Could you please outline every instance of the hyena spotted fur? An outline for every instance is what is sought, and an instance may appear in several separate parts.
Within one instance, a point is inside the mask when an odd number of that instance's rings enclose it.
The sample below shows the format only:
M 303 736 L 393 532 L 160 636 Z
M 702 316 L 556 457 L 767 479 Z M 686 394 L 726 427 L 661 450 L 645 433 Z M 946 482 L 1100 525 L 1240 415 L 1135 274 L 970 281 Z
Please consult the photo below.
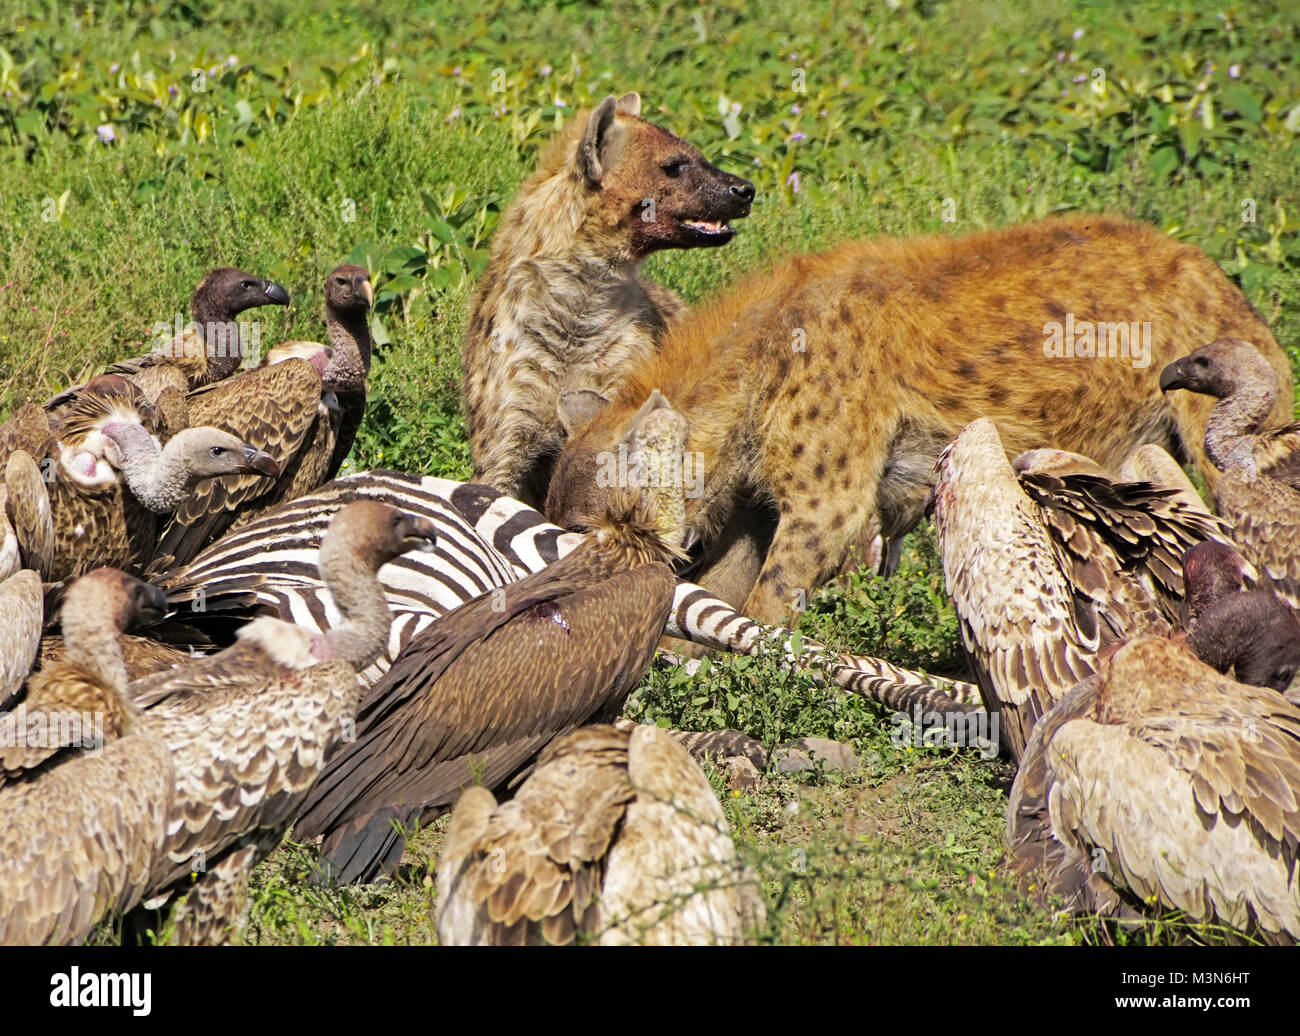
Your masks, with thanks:
M 557 397 L 568 388 L 612 392 L 627 369 L 647 359 L 668 326 L 685 308 L 674 292 L 638 276 L 638 265 L 655 250 L 722 245 L 735 235 L 728 221 L 747 215 L 755 192 L 750 182 L 717 169 L 695 147 L 640 117 L 640 97 L 633 93 L 607 98 L 589 113 L 580 113 L 552 143 L 495 230 L 491 258 L 473 300 L 464 354 L 464 400 L 476 480 L 540 508 L 564 433 L 557 415 Z
M 1203 434 L 1211 400 L 1183 392 L 1162 396 L 1158 375 L 1165 364 L 1206 342 L 1231 335 L 1251 342 L 1270 360 L 1282 386 L 1273 421 L 1289 420 L 1293 400 L 1289 365 L 1262 318 L 1207 255 L 1152 228 L 1109 216 L 1081 215 L 969 235 L 850 242 L 824 254 L 797 256 L 698 307 L 671 328 L 657 353 L 643 360 L 603 408 L 592 408 L 590 396 L 565 396 L 590 419 L 571 436 L 555 468 L 546 511 L 559 524 L 581 525 L 608 491 L 602 461 L 634 432 L 646 406 L 671 405 L 689 421 L 689 446 L 703 464 L 702 491 L 687 501 L 689 525 L 707 543 L 719 534 L 743 495 L 752 493 L 775 504 L 778 525 L 756 578 L 741 590 L 704 584 L 743 602 L 743 612 L 760 621 L 777 622 L 838 567 L 850 545 L 875 528 L 895 539 L 921 520 L 936 457 L 946 442 L 977 416 L 993 417 L 1010 454 L 1045 445 L 1072 450 L 1114 467 L 1137 445 L 1153 441 L 1195 464 L 1213 489 L 1216 474 L 1203 453 Z M 1149 356 L 1047 356 L 1061 346 L 1055 328 L 1121 323 L 1150 327 Z

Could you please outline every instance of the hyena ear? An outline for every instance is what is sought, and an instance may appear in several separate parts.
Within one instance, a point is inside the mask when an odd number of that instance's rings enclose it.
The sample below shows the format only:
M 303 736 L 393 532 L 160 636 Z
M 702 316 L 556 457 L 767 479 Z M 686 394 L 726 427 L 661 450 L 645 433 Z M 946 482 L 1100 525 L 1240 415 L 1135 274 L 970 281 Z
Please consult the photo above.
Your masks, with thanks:
M 689 433 L 689 427 L 685 417 L 675 410 L 659 390 L 655 388 L 630 421 L 626 441 L 632 451 L 650 449 L 663 453 L 681 453 L 685 451 Z
M 641 109 L 641 99 L 638 93 L 634 92 L 628 92 L 617 99 L 616 106 L 616 113 L 633 117 L 639 117 Z
M 602 411 L 611 402 L 608 398 L 593 390 L 584 389 L 566 391 L 560 394 L 557 405 L 558 416 L 566 435 L 571 438 Z
M 628 94 L 621 98 L 607 96 L 592 112 L 577 153 L 578 164 L 589 187 L 597 188 L 601 185 L 605 172 L 613 163 L 624 134 L 617 125 L 616 114 L 635 114 L 639 112 L 640 100 L 637 94 Z M 636 112 L 623 110 L 634 107 Z M 629 102 L 628 97 L 635 98 L 635 102 Z

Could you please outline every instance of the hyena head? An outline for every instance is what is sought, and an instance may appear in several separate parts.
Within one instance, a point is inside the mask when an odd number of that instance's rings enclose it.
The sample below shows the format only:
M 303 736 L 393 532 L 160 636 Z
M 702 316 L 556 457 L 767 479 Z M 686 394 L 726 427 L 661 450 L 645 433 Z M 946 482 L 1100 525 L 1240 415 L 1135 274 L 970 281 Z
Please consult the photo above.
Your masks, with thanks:
M 756 191 L 752 182 L 719 170 L 695 147 L 662 128 L 640 118 L 640 97 L 634 92 L 618 98 L 608 96 L 590 113 L 576 150 L 576 171 L 590 191 L 598 191 L 603 204 L 593 207 L 593 214 L 628 242 L 637 259 L 661 249 L 707 247 L 724 244 L 736 234 L 728 222 L 748 215 Z
M 558 458 L 545 504 L 546 515 L 555 523 L 573 531 L 582 531 L 612 508 L 630 489 L 655 498 L 665 520 L 670 519 L 682 538 L 687 537 L 686 522 L 687 501 L 701 495 L 703 467 L 688 449 L 689 431 L 687 423 L 656 388 L 627 423 L 620 428 L 615 410 L 607 398 L 589 389 L 561 393 L 557 410 L 569 440 Z

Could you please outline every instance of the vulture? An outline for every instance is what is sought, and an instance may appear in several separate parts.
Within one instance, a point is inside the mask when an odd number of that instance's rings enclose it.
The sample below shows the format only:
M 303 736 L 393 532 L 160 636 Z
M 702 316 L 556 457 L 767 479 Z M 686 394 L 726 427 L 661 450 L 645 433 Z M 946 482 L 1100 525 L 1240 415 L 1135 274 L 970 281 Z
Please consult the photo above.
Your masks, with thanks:
M 248 882 L 253 866 L 278 845 L 334 747 L 349 736 L 360 692 L 356 671 L 370 663 L 386 643 L 390 620 L 387 603 L 375 573 L 384 563 L 412 549 L 431 549 L 435 534 L 431 523 L 374 501 L 357 501 L 340 511 L 332 521 L 319 555 L 322 574 L 344 620 L 323 635 L 267 616 L 256 619 L 243 628 L 236 644 L 214 655 L 131 683 L 126 692 L 133 706 L 144 710 L 137 728 L 164 743 L 174 759 L 176 807 L 168 818 L 164 847 L 149 876 L 145 912 L 168 907 L 167 926 L 146 915 L 133 922 L 178 943 L 221 943 L 237 934 L 246 911 Z
M 165 389 L 172 389 L 182 393 L 231 377 L 244 358 L 236 317 L 248 309 L 269 305 L 288 306 L 291 298 L 284 287 L 235 268 L 222 267 L 210 270 L 195 289 L 190 303 L 191 321 L 180 334 L 151 354 L 112 365 L 105 372 L 127 375 L 138 385 L 151 403 L 157 403 Z
M 279 475 L 279 468 L 267 454 L 216 427 L 189 428 L 173 436 L 164 448 L 152 432 L 153 408 L 136 384 L 121 375 L 103 375 L 86 384 L 53 414 L 34 406 L 23 407 L 0 428 L 0 454 L 6 462 L 6 483 L 12 471 L 31 470 L 30 459 L 43 476 L 38 487 L 23 495 L 23 507 L 39 513 L 42 495 L 48 503 L 52 532 L 52 557 L 37 561 L 49 581 L 64 581 L 105 564 L 126 569 L 140 568 L 151 558 L 156 545 L 157 515 L 169 513 L 191 496 L 201 481 L 232 472 L 246 472 L 258 478 Z M 19 495 L 11 493 L 6 506 L 12 508 Z
M 1000 729 L 1005 748 L 1018 761 L 1035 721 L 1074 685 L 1091 674 L 1098 650 L 1141 632 L 1167 634 L 1179 624 L 1184 586 L 1180 559 L 1187 549 L 1206 539 L 1225 540 L 1223 524 L 1203 509 L 1189 506 L 1176 489 L 1118 481 L 1099 473 L 1073 470 L 1056 455 L 1043 473 L 1035 470 L 1036 455 L 1021 455 L 1015 467 L 1007 461 L 996 427 L 988 418 L 969 424 L 940 456 L 933 505 L 945 579 L 987 708 L 1000 711 Z
M 1207 422 L 1204 444 L 1208 458 L 1223 474 L 1218 486 L 1218 510 L 1232 525 L 1232 535 L 1242 553 L 1294 608 L 1300 608 L 1300 421 L 1273 430 L 1262 430 L 1278 391 L 1276 374 L 1254 347 L 1239 339 L 1223 338 L 1167 365 L 1161 373 L 1160 388 L 1165 392 L 1182 389 L 1218 398 Z
M 1216 922 L 1267 941 L 1292 942 L 1300 933 L 1300 889 L 1297 885 L 1297 846 L 1300 842 L 1300 711 L 1274 690 L 1237 683 L 1198 660 L 1180 639 L 1144 634 L 1102 654 L 1094 673 L 1063 696 L 1035 726 L 1012 789 L 1006 827 L 1007 868 L 1044 903 L 1062 900 L 1067 910 L 1135 917 L 1151 906 L 1181 911 L 1192 922 Z M 1226 638 L 1253 650 L 1251 624 L 1238 621 Z
M 374 298 L 367 272 L 361 267 L 347 265 L 336 268 L 325 281 L 325 303 L 330 346 L 300 341 L 285 342 L 270 351 L 259 367 L 190 393 L 186 401 L 190 423 L 205 423 L 263 445 L 284 471 L 275 482 L 246 476 L 234 476 L 213 480 L 179 508 L 162 533 L 151 573 L 155 575 L 187 562 L 226 531 L 243 525 L 271 506 L 307 493 L 334 477 L 352 447 L 365 410 L 371 343 L 367 317 Z
M 1300 686 L 1288 691 L 1300 666 L 1300 618 L 1285 601 L 1266 589 L 1250 589 L 1244 584 L 1254 572 L 1235 550 L 1218 542 L 1208 541 L 1191 548 L 1182 559 L 1187 591 L 1185 609 L 1187 642 L 1199 659 L 1221 673 L 1233 675 L 1239 683 L 1269 687 L 1285 694 L 1292 702 L 1300 702 Z M 1250 628 L 1252 646 L 1248 651 L 1235 639 L 1237 629 Z
M 173 759 L 165 743 L 137 731 L 137 714 L 123 698 L 125 675 L 114 637 L 134 621 L 161 617 L 166 603 L 161 591 L 112 569 L 99 569 L 76 580 L 66 591 L 62 620 L 71 640 L 67 660 L 46 667 L 29 681 L 26 701 L 4 717 L 0 732 L 0 944 L 76 943 L 84 940 L 98 921 L 136 905 L 146 892 L 150 871 L 162 846 L 173 793 Z M 92 716 L 101 717 L 101 726 L 84 727 Z
M 441 945 L 563 945 L 580 941 L 603 945 L 732 945 L 752 942 L 766 916 L 756 879 L 739 860 L 719 804 L 707 779 L 681 745 L 654 727 L 637 726 L 629 733 L 608 725 L 585 726 L 551 742 L 539 756 L 531 774 L 510 800 L 499 805 L 487 787 L 471 786 L 459 799 L 448 826 L 437 866 L 438 935 Z
M 456 608 L 415 636 L 383 677 L 368 690 L 358 713 L 356 739 L 339 750 L 312 791 L 294 832 L 301 839 L 324 836 L 318 874 L 341 884 L 371 880 L 396 868 L 404 847 L 404 832 L 423 817 L 447 810 L 471 783 L 493 788 L 510 778 L 552 739 L 588 722 L 609 722 L 618 717 L 627 696 L 648 667 L 672 605 L 675 581 L 671 566 L 682 558 L 683 513 L 680 459 L 686 440 L 685 419 L 664 407 L 668 420 L 634 443 L 628 469 L 639 473 L 640 491 L 630 488 L 607 514 L 589 518 L 587 541 L 554 564 Z

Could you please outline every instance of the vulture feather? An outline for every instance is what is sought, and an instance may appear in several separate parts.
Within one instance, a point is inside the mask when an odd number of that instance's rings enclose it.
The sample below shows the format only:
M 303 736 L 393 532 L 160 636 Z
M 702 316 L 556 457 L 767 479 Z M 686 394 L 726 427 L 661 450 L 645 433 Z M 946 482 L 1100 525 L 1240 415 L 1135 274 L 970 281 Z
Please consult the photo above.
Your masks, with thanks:
M 439 941 L 445 945 L 569 944 L 578 941 L 608 945 L 732 945 L 751 941 L 766 916 L 755 878 L 738 859 L 720 806 L 708 782 L 682 746 L 657 728 L 636 726 L 629 732 L 610 726 L 586 726 L 553 741 L 541 753 L 531 774 L 510 800 L 499 805 L 486 787 L 472 786 L 460 798 L 447 831 L 437 870 Z

